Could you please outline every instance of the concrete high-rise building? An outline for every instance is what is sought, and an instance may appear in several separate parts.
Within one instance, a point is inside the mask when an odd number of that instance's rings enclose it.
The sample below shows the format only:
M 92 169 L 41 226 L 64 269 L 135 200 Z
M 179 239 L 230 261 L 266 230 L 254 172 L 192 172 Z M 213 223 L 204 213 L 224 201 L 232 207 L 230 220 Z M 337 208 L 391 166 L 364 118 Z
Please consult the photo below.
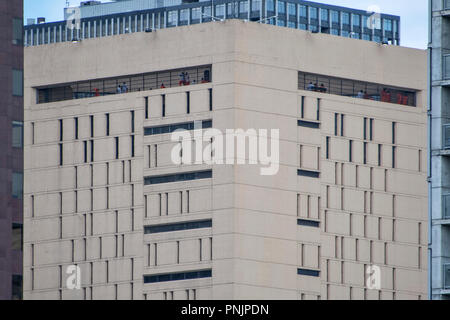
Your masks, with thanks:
M 426 51 L 399 47 L 236 20 L 229 20 L 90 40 L 25 48 L 25 186 L 24 299 L 426 299 L 427 283 Z M 279 173 L 263 176 L 259 170 L 267 165 L 239 164 L 177 164 L 179 141 L 171 141 L 171 133 L 180 128 L 195 133 L 195 123 L 224 132 L 228 129 L 279 129 Z M 76 267 L 80 268 L 80 290 L 75 287 Z M 183 160 L 189 149 L 182 143 Z M 212 144 L 208 137 L 201 146 Z M 218 134 L 211 139 L 217 145 Z
M 446 300 L 450 299 L 450 181 L 449 177 L 450 169 L 449 155 L 450 145 L 450 41 L 449 33 L 450 29 L 450 0 L 430 0 L 429 53 L 429 110 L 428 128 L 429 144 L 429 203 L 430 237 L 430 266 L 429 283 L 430 298 Z
M 400 45 L 400 17 L 379 12 L 372 12 L 308 1 L 298 0 L 246 0 L 242 1 L 230 0 L 209 1 L 187 0 L 122 0 L 105 3 L 98 1 L 83 1 L 79 7 L 69 7 L 64 10 L 64 21 L 45 23 L 45 18 L 31 19 L 25 29 L 25 46 L 32 46 L 45 44 L 105 37 L 121 34 L 140 32 L 149 32 L 160 29 L 209 22 L 213 20 L 239 19 L 276 25 L 296 29 L 308 30 L 315 33 L 322 33 L 345 37 L 396 45 Z M 371 11 L 375 8 L 367 8 Z
M 0 208 L 0 300 L 21 299 L 22 295 L 22 195 L 23 173 L 23 34 L 23 2 L 18 0 L 0 2 L 0 73 L 1 77 L 0 96 Z

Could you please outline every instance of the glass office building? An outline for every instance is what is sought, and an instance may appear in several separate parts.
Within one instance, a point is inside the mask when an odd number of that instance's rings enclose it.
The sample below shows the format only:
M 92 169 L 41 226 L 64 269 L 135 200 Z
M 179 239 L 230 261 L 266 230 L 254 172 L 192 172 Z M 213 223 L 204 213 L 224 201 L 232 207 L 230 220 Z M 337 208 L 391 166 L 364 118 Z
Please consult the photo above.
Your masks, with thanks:
M 348 8 L 306 1 L 256 0 L 237 1 L 233 0 L 203 1 L 181 0 L 124 0 L 108 3 L 101 3 L 97 1 L 88 1 L 83 3 L 78 8 L 65 8 L 65 21 L 34 24 L 32 20 L 25 28 L 25 46 L 31 46 L 109 36 L 120 34 L 149 31 L 165 28 L 208 22 L 213 20 L 232 19 L 239 19 L 270 24 L 322 33 L 395 45 L 400 45 L 400 17 L 392 15 L 374 13 Z

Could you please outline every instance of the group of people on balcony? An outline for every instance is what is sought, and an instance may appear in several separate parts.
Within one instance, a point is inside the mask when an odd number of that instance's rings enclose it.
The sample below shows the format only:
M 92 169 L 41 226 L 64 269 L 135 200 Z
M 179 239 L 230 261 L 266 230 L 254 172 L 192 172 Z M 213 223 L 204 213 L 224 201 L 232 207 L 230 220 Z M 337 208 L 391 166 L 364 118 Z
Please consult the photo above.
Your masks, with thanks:
M 124 81 L 122 85 L 119 84 L 117 88 L 116 93 L 120 94 L 123 93 L 128 93 L 128 88 L 126 83 Z
M 323 83 L 319 86 L 318 83 L 312 84 L 314 83 L 310 82 L 307 87 L 307 90 L 311 91 L 322 92 L 320 93 L 325 93 L 327 92 L 327 88 L 325 87 Z
M 190 77 L 188 72 L 181 72 L 179 75 L 179 86 L 188 85 L 190 85 Z
M 394 97 L 388 88 L 384 88 L 381 92 L 379 98 L 378 95 L 372 96 L 367 93 L 367 91 L 361 90 L 354 97 L 361 99 L 375 100 L 379 100 L 383 102 L 393 103 L 405 105 L 408 105 L 409 101 L 409 96 L 402 92 L 398 91 Z M 320 86 L 316 83 L 310 82 L 307 86 L 307 90 L 312 91 L 326 93 L 328 90 L 323 83 Z
M 408 105 L 409 99 L 408 95 L 398 91 L 395 97 L 395 101 L 393 101 L 393 97 L 391 93 L 388 89 L 384 88 L 383 89 L 381 93 L 381 101 L 384 102 L 395 103 L 404 105 Z

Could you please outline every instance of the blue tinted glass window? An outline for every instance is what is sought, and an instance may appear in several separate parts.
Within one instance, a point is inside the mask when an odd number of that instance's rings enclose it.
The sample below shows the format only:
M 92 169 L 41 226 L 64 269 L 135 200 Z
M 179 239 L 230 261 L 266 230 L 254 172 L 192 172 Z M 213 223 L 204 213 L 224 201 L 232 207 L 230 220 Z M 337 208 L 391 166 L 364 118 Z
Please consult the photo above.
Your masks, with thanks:
M 360 25 L 360 15 L 358 15 L 352 14 L 352 22 L 354 26 L 359 27 Z
M 225 13 L 225 5 L 218 5 L 217 4 L 216 9 L 215 15 L 218 17 L 223 17 Z
M 251 8 L 252 12 L 259 11 L 260 11 L 262 1 L 260 0 L 252 0 Z
M 300 16 L 306 18 L 307 16 L 307 7 L 303 5 L 301 5 L 300 8 Z
M 296 28 L 296 23 L 292 21 L 288 21 L 288 27 L 291 28 Z
M 307 25 L 305 24 L 299 24 L 299 29 L 306 30 L 307 29 Z
M 321 11 L 321 20 L 323 21 L 327 21 L 329 20 L 328 11 L 327 9 L 323 9 L 319 10 Z
M 274 0 L 267 0 L 266 5 L 268 11 L 275 11 L 275 4 Z
M 334 10 L 332 10 L 331 13 L 331 17 L 332 23 L 339 23 L 339 12 Z
M 240 4 L 239 10 L 240 14 L 243 14 L 248 13 L 248 2 L 246 1 L 241 1 Z
M 293 3 L 289 3 L 287 4 L 288 10 L 288 14 L 291 15 L 296 15 L 296 5 Z
M 387 31 L 392 31 L 392 20 L 386 19 L 384 19 L 383 26 L 384 30 Z
M 319 277 L 320 273 L 320 272 L 316 270 L 302 269 L 298 269 L 298 275 L 310 276 L 315 277 Z
M 315 7 L 310 7 L 310 18 L 313 19 L 318 19 L 318 9 Z
M 278 1 L 277 9 L 279 14 L 284 14 L 286 12 L 285 9 L 285 5 L 286 3 L 282 1 Z
M 193 8 L 191 14 L 192 12 L 192 18 L 193 20 L 197 20 L 200 19 L 201 12 L 200 10 L 202 9 L 198 8 Z
M 333 35 L 339 35 L 339 30 L 337 29 L 331 29 L 331 32 L 329 32 Z
M 342 12 L 342 23 L 345 24 L 349 25 L 350 23 L 350 17 L 349 13 L 345 12 Z
M 285 20 L 279 19 L 277 21 L 277 25 L 280 26 L 285 26 L 286 24 Z

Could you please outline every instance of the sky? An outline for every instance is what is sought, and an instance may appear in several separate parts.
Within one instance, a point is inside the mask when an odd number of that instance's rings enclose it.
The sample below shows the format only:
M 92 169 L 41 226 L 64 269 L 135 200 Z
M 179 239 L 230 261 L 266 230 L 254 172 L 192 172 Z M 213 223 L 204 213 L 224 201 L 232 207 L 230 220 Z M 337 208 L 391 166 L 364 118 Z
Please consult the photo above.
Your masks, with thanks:
M 401 45 L 403 46 L 422 49 L 426 49 L 428 36 L 427 34 L 428 24 L 428 0 L 315 0 L 317 2 L 366 10 L 371 6 L 378 6 L 382 13 L 397 15 L 401 17 Z M 67 0 L 24 0 L 25 7 L 24 10 L 25 19 L 30 18 L 45 17 L 48 22 L 63 20 L 63 9 L 66 5 Z M 78 6 L 81 0 L 69 0 L 70 6 Z M 101 1 L 105 3 L 110 1 Z

